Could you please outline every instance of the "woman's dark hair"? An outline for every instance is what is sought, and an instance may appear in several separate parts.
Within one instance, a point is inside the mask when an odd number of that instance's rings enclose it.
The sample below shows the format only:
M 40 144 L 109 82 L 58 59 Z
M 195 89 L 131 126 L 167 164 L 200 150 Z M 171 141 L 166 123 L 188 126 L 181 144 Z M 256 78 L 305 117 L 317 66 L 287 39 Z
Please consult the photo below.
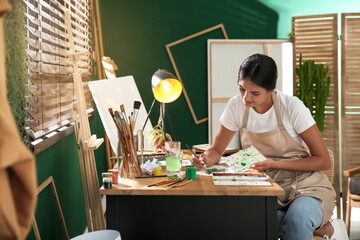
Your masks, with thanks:
M 240 67 L 238 81 L 242 79 L 247 79 L 259 86 L 263 87 L 267 90 L 274 90 L 276 86 L 277 76 L 277 67 L 275 61 L 270 57 L 265 55 L 259 54 L 253 54 L 244 60 Z

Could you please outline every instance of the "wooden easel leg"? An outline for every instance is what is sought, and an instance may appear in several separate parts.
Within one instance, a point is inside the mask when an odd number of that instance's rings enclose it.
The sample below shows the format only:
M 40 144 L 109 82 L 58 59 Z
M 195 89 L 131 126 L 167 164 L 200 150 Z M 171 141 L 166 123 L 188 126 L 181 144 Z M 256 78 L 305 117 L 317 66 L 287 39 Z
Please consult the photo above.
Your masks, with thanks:
M 112 169 L 113 167 L 110 156 L 111 155 L 109 141 L 108 137 L 104 129 L 104 137 L 105 147 L 106 153 L 107 165 L 108 169 Z
M 75 133 L 76 140 L 77 144 L 77 148 L 79 161 L 80 171 L 82 183 L 83 193 L 84 200 L 85 210 L 87 221 L 88 231 L 92 233 L 92 226 L 91 222 L 90 215 L 89 201 L 87 188 L 86 184 L 86 180 L 84 166 L 83 157 L 80 140 L 79 137 L 79 132 L 77 116 L 76 106 L 74 105 L 73 113 L 73 117 Z

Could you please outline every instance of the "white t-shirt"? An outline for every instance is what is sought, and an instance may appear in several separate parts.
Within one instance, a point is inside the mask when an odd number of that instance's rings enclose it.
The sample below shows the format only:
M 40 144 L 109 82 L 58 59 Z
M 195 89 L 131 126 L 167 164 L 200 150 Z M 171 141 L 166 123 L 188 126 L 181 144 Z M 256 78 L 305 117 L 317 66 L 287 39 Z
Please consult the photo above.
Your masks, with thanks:
M 281 115 L 284 126 L 288 132 L 298 143 L 303 144 L 303 141 L 299 135 L 300 134 L 315 124 L 315 122 L 308 108 L 304 105 L 302 101 L 296 97 L 285 94 L 275 90 L 279 101 Z M 220 123 L 226 128 L 232 131 L 236 131 L 241 127 L 244 114 L 246 107 L 243 102 L 240 95 L 238 95 L 231 98 L 220 118 Z M 261 133 L 270 131 L 274 129 L 278 126 L 274 106 L 272 106 L 268 111 L 263 114 L 259 114 L 252 108 L 249 109 L 248 121 L 246 128 L 251 131 L 257 133 Z

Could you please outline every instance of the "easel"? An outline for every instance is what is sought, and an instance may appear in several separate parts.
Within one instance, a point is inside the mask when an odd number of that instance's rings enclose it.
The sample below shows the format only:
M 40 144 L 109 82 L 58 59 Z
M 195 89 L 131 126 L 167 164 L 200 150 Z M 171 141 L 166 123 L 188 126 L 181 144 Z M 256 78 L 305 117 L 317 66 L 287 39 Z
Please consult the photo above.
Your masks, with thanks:
M 74 86 L 74 90 L 77 101 L 73 106 L 73 116 L 76 140 L 77 144 L 83 191 L 88 228 L 89 232 L 97 230 L 101 230 L 105 229 L 105 220 L 104 218 L 99 189 L 99 185 L 95 160 L 94 152 L 102 143 L 104 139 L 97 139 L 95 135 L 91 135 L 88 118 L 86 110 L 86 104 L 80 71 L 78 67 L 77 62 L 84 53 L 79 52 L 75 54 L 75 49 L 69 12 L 65 10 L 65 21 L 67 25 L 67 29 L 71 52 L 70 59 L 73 64 L 74 74 L 73 72 Z

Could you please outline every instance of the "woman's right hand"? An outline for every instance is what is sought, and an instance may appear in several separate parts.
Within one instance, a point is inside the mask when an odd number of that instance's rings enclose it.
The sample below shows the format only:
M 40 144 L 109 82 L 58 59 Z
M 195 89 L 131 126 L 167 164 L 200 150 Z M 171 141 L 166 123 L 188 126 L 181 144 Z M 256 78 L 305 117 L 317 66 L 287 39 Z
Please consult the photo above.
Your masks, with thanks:
M 214 150 L 215 149 L 210 148 L 203 153 L 197 158 L 194 156 L 193 155 L 191 161 L 192 165 L 193 165 L 197 167 L 197 170 L 202 170 L 213 165 L 218 163 L 220 161 L 221 155 Z M 204 166 L 205 165 L 207 166 Z

